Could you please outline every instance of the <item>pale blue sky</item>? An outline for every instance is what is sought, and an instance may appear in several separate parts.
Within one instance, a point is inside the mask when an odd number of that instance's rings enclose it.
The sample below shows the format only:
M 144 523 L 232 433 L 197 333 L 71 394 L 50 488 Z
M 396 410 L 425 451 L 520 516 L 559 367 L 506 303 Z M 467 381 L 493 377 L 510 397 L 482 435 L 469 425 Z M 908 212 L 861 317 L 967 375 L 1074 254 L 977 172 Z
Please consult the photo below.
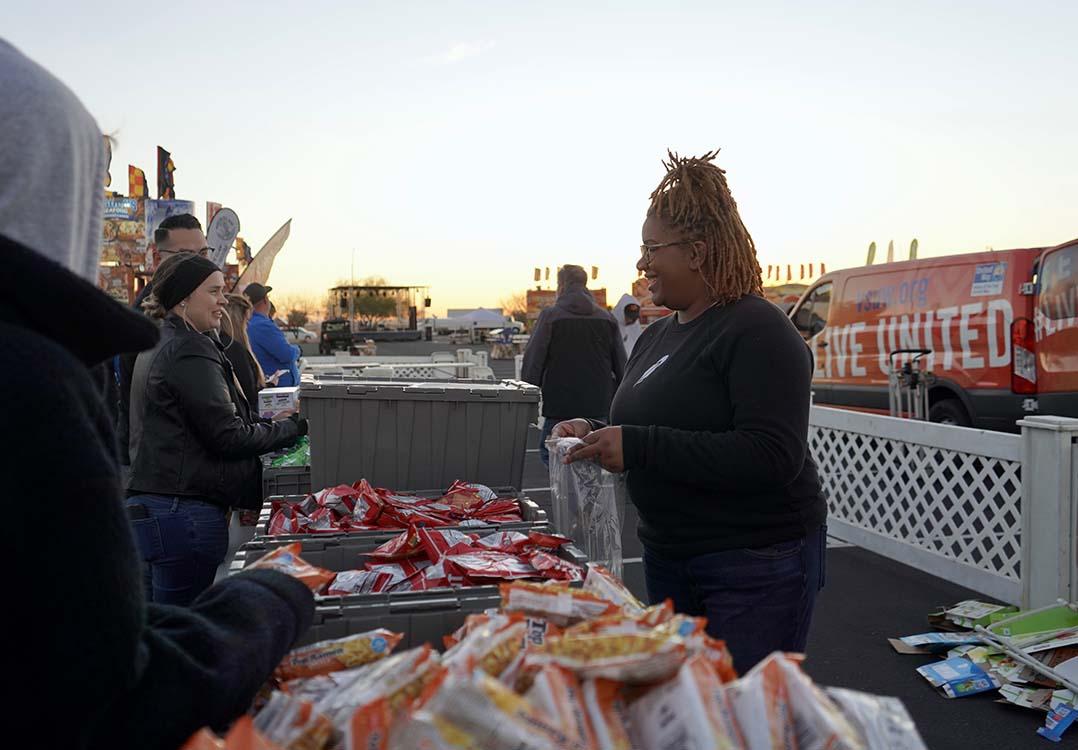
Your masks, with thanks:
M 434 309 L 495 304 L 508 292 L 528 287 L 534 266 L 598 265 L 615 298 L 630 284 L 647 196 L 659 179 L 666 146 L 690 154 L 716 147 L 763 263 L 827 262 L 829 268 L 862 263 L 869 241 L 905 247 L 917 236 L 923 255 L 1063 242 L 1078 235 L 1078 5 L 1070 2 L 786 2 L 661 4 L 656 2 L 396 2 L 188 2 L 176 4 L 5 3 L 0 34 L 63 79 L 119 142 L 113 161 L 114 187 L 124 191 L 128 162 L 155 178 L 155 145 L 173 152 L 179 198 L 224 202 L 238 211 L 245 236 L 256 249 L 290 216 L 294 219 L 291 239 L 278 260 L 270 283 L 283 292 L 319 292 L 348 274 L 353 247 L 358 275 L 433 286 Z

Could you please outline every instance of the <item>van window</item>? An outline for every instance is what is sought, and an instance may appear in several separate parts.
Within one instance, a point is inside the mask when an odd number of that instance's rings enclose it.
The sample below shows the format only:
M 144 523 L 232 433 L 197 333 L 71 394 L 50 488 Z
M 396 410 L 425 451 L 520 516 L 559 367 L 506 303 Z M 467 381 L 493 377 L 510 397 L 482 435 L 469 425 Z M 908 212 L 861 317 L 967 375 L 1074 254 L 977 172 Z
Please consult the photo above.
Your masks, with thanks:
M 828 320 L 829 310 L 831 302 L 832 285 L 828 283 L 817 288 L 814 293 L 812 302 L 813 306 L 812 322 L 810 329 L 810 335 L 814 336 L 821 332 L 826 326 Z
M 820 333 L 826 326 L 830 307 L 832 283 L 827 283 L 815 288 L 793 315 L 793 323 L 805 339 L 809 339 Z
M 1050 253 L 1045 256 L 1038 280 L 1040 290 L 1038 304 L 1040 313 L 1052 320 L 1060 320 L 1078 317 L 1078 243 Z

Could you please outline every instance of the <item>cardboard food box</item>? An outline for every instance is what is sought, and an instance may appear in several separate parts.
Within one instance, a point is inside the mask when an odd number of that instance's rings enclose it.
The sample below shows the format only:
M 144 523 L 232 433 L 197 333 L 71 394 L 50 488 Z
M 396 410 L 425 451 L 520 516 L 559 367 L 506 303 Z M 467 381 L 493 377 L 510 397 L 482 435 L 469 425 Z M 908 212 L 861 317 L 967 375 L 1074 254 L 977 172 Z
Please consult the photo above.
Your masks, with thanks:
M 259 416 L 266 419 L 277 419 L 286 417 L 299 410 L 299 386 L 287 387 L 266 388 L 260 391 L 258 395 L 259 402 L 258 406 Z

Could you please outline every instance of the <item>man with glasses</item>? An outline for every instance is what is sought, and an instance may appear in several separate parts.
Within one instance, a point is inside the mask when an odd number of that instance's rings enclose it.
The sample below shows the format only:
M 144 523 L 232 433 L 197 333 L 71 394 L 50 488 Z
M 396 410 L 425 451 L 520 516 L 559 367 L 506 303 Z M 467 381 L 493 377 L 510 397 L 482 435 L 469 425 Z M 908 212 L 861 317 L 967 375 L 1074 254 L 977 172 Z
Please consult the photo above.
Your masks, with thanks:
M 150 250 L 154 270 L 159 269 L 162 263 L 171 257 L 185 252 L 207 257 L 211 254 L 200 222 L 194 215 L 184 213 L 170 216 L 164 219 L 154 232 L 154 240 Z M 129 411 L 131 380 L 137 353 L 119 355 L 113 362 L 119 392 L 116 412 L 117 418 L 117 436 L 120 453 L 122 479 L 126 482 L 130 462 L 129 453 Z M 153 278 L 139 291 L 133 304 L 135 310 L 140 310 L 143 302 L 153 289 Z
M 521 378 L 542 388 L 544 425 L 540 442 L 540 456 L 546 466 L 550 458 L 545 443 L 554 426 L 578 413 L 597 419 L 608 413 L 613 395 L 624 373 L 626 357 L 617 323 L 611 313 L 597 305 L 587 288 L 587 274 L 581 266 L 567 265 L 558 272 L 558 295 L 555 305 L 541 312 L 524 355 Z

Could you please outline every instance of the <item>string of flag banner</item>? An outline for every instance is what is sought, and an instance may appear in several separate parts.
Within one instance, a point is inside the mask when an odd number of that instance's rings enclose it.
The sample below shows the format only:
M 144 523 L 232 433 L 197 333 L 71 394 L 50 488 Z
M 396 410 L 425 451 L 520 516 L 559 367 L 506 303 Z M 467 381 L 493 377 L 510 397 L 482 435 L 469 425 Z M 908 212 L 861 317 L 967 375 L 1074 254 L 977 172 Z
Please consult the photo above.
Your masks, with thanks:
M 800 264 L 768 264 L 766 267 L 765 280 L 793 282 L 795 278 L 794 271 L 795 267 L 799 269 L 799 273 L 796 278 L 802 280 L 815 278 L 816 263 Z M 820 276 L 826 274 L 827 272 L 825 263 L 821 262 L 818 264 Z M 785 268 L 785 279 L 783 279 L 783 271 Z

